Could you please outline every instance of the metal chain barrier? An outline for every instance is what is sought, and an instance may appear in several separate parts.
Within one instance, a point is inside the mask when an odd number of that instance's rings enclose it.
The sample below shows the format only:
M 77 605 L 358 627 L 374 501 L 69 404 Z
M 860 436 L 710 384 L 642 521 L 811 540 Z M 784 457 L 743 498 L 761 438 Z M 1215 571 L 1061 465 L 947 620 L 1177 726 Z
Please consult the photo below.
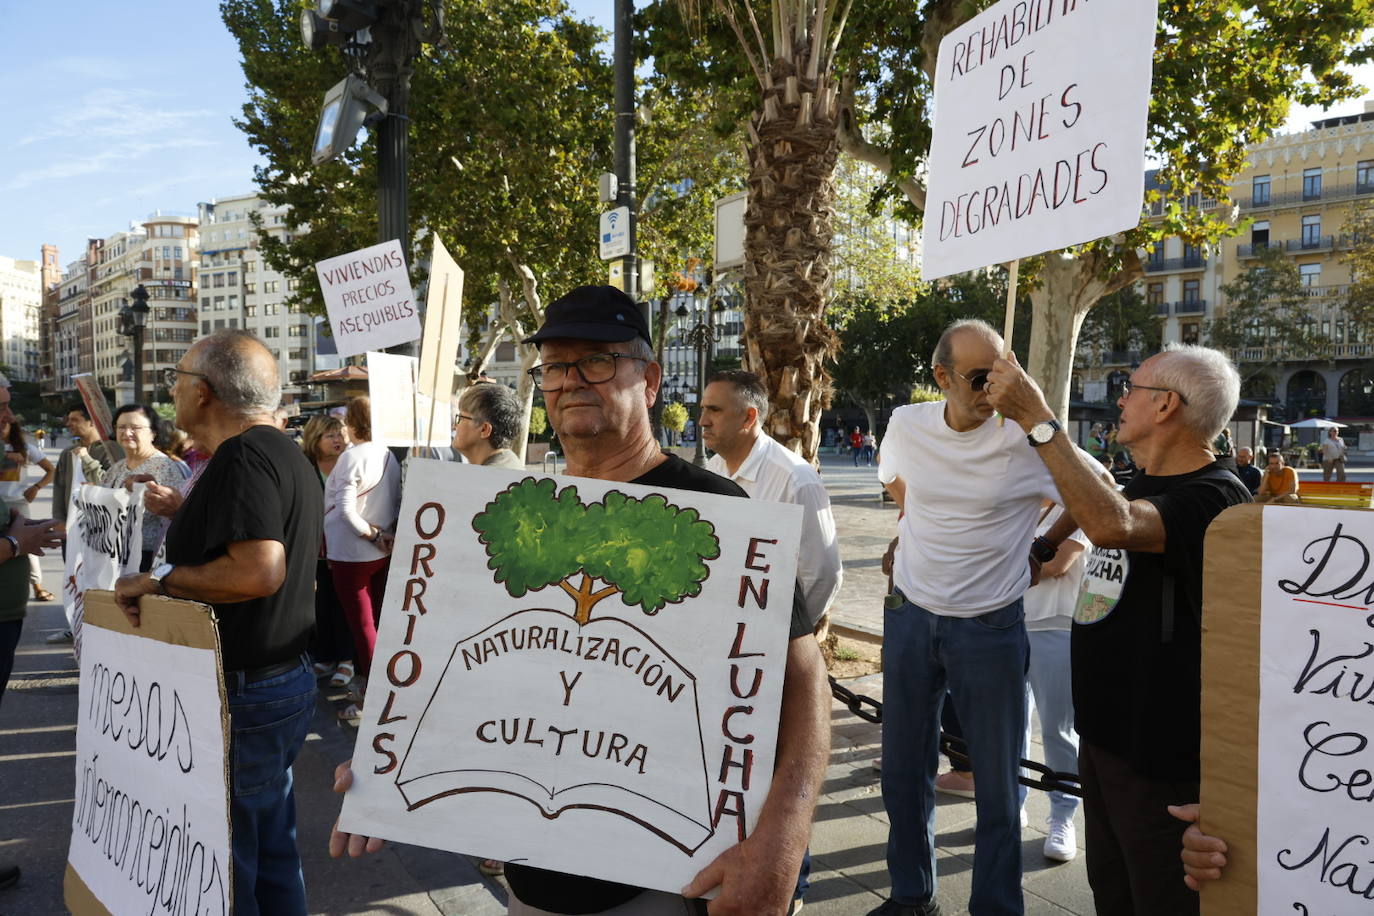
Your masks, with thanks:
M 1046 791 L 1058 791 L 1082 798 L 1082 791 L 1078 774 L 1055 771 L 1040 763 L 1022 759 L 1019 765 L 1024 769 L 1038 774 L 1038 778 L 1024 775 L 1019 777 L 1019 783 L 1030 788 Z M 876 724 L 882 724 L 882 703 L 869 697 L 855 693 L 830 676 L 831 694 L 854 714 L 864 720 Z M 970 766 L 965 740 L 942 732 L 940 738 L 940 751 L 966 767 Z

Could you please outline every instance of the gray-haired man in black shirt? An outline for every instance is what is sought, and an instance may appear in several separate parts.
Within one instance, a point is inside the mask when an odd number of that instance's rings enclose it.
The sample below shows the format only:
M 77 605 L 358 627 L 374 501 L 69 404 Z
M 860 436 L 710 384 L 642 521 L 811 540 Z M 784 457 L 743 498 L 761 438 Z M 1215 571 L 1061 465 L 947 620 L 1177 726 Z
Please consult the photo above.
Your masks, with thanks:
M 263 344 L 246 331 L 222 331 L 195 343 L 168 376 L 179 425 L 214 455 L 197 485 L 174 516 L 166 538 L 168 562 L 148 572 L 119 579 L 115 598 L 135 626 L 139 623 L 139 597 L 150 593 L 203 601 L 216 607 L 231 725 L 231 811 L 235 913 L 304 916 L 308 909 L 296 840 L 291 766 L 304 741 L 315 700 L 315 683 L 304 654 L 314 620 L 313 589 L 324 513 L 318 480 L 302 452 L 275 424 L 273 413 L 281 398 L 277 363 Z

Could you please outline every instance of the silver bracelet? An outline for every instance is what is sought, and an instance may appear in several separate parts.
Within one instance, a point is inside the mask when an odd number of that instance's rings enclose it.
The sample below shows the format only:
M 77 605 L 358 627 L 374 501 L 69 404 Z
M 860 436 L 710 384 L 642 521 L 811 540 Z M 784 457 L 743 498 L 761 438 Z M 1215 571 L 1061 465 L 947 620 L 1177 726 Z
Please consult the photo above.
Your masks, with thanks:
M 23 553 L 17 540 L 12 535 L 4 534 L 3 539 L 9 542 L 14 551 L 14 557 L 17 557 L 23 554 Z

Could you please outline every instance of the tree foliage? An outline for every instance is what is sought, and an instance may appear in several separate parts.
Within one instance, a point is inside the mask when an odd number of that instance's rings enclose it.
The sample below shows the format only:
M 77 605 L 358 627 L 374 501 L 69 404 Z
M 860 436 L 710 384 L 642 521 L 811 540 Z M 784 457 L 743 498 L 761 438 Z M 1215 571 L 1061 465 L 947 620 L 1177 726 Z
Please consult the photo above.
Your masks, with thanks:
M 528 478 L 501 491 L 472 522 L 489 557 L 488 567 L 514 598 L 556 584 L 576 601 L 575 620 L 585 625 L 596 603 L 618 592 L 624 601 L 652 615 L 665 606 L 698 595 L 710 571 L 704 561 L 717 558 L 721 551 L 711 523 L 701 519 L 696 509 L 674 506 L 657 493 L 640 500 L 612 490 L 602 502 L 584 505 L 572 485 L 557 492 L 553 480 Z M 596 580 L 606 584 L 594 589 Z
M 1227 309 L 1204 326 L 1212 346 L 1231 353 L 1245 380 L 1263 374 L 1278 364 L 1290 360 L 1319 358 L 1329 349 L 1330 341 L 1319 334 L 1298 268 L 1277 246 L 1256 249 L 1253 263 L 1220 289 L 1226 295 Z
M 1127 287 L 1103 297 L 1083 321 L 1077 341 L 1078 348 L 1105 351 L 1131 351 L 1147 354 L 1155 352 L 1162 346 L 1162 323 L 1159 319 L 1156 307 L 1133 287 Z
M 1359 326 L 1366 334 L 1374 333 L 1374 205 L 1366 205 L 1352 211 L 1344 226 L 1344 232 L 1351 241 L 1352 246 L 1345 256 L 1345 261 L 1350 270 L 1350 281 L 1345 309 L 1348 320 Z
M 665 405 L 662 412 L 662 424 L 664 428 L 680 434 L 684 431 L 688 415 L 686 407 L 682 403 L 674 401 Z

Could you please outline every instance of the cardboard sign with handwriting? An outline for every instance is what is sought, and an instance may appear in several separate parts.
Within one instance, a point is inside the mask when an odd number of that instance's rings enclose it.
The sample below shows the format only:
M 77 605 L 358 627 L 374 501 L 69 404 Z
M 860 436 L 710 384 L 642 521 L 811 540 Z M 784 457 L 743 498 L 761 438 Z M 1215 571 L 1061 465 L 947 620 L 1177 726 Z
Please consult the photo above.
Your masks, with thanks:
M 697 492 L 411 459 L 364 714 L 353 759 L 354 785 L 345 798 L 340 825 L 347 831 L 676 892 L 753 828 L 771 784 L 795 576 L 800 507 Z
M 1370 850 L 1374 842 L 1374 693 L 1374 511 L 1254 505 L 1231 508 L 1213 523 L 1207 534 L 1203 629 L 1202 830 L 1229 843 L 1229 863 L 1222 881 L 1210 882 L 1201 893 L 1204 916 L 1355 913 L 1367 911 L 1374 893 L 1374 870 Z
M 226 916 L 232 912 L 232 890 L 228 779 L 228 721 L 218 635 L 211 608 L 194 602 L 145 595 L 141 602 L 141 627 L 133 628 L 108 591 L 92 590 L 85 594 L 85 643 L 80 665 L 80 694 L 76 738 L 75 797 L 68 865 L 64 885 L 65 904 L 78 916 L 139 913 Z

